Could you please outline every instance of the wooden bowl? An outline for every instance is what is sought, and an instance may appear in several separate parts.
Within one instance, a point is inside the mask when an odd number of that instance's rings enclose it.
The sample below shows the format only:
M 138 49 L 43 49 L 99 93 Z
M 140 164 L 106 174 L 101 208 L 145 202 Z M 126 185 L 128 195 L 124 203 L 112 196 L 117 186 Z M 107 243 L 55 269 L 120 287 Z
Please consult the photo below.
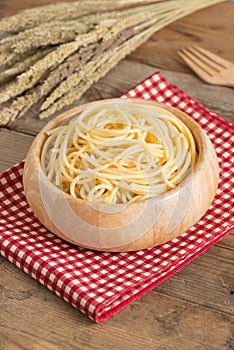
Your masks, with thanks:
M 208 209 L 215 195 L 217 189 L 219 173 L 218 163 L 214 149 L 208 137 L 198 124 L 188 116 L 180 111 L 168 106 L 154 102 L 136 99 L 113 99 L 94 102 L 79 106 L 58 116 L 47 124 L 39 133 L 28 152 L 25 163 L 23 179 L 25 194 L 32 211 L 45 227 L 59 237 L 76 245 L 96 250 L 116 252 L 122 252 L 138 250 L 155 246 L 170 240 L 184 232 L 198 221 Z M 80 199 L 74 198 L 62 191 L 51 183 L 41 169 L 40 160 L 41 151 L 47 136 L 47 131 L 67 121 L 88 107 L 95 104 L 106 104 L 112 102 L 158 106 L 172 112 L 188 126 L 194 136 L 199 156 L 194 170 L 175 188 L 154 198 L 139 202 L 127 204 L 93 204 Z

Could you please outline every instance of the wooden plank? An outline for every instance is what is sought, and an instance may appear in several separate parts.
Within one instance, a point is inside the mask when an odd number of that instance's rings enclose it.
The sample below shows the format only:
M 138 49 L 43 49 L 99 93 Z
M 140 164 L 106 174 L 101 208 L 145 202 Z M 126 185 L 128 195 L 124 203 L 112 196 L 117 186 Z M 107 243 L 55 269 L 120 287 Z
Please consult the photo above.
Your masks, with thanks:
M 34 138 L 33 136 L 24 134 L 18 132 L 12 131 L 2 128 L 0 131 L 0 172 L 1 172 L 24 159 L 29 148 Z
M 44 348 L 54 350 L 61 349 L 65 350 L 108 349 L 137 349 L 144 348 L 148 350 L 163 349 L 177 349 L 181 347 L 185 350 L 198 349 L 210 349 L 214 350 L 231 349 L 233 344 L 232 335 L 234 320 L 232 316 L 167 296 L 152 290 L 104 323 L 98 325 L 93 323 L 84 315 L 41 286 L 35 281 L 11 264 L 7 262 L 1 265 L 0 278 L 2 282 L 1 293 L 2 340 L 4 336 L 6 346 L 0 348 L 4 350 L 17 349 L 22 350 L 40 349 Z M 22 323 L 22 314 L 24 319 Z
M 234 251 L 234 231 L 233 231 L 230 233 L 221 240 L 217 245 L 224 248 Z
M 233 112 L 234 108 L 233 89 L 225 87 L 213 86 L 206 84 L 194 75 L 166 70 L 160 70 L 165 77 L 171 84 L 175 84 L 198 101 L 214 112 L 215 112 L 227 119 L 234 122 L 234 114 Z M 157 68 L 135 62 L 125 59 L 104 78 L 92 88 L 96 90 L 97 97 L 102 98 L 108 98 L 112 96 L 116 97 L 121 95 L 144 79 L 158 70 Z
M 205 253 L 200 256 L 191 263 L 187 265 L 180 271 L 160 285 L 155 290 L 164 294 L 188 301 L 214 309 L 224 311 L 233 315 L 234 315 L 234 302 L 233 298 L 234 288 L 233 261 L 234 255 L 233 250 L 226 249 L 216 246 L 214 246 Z

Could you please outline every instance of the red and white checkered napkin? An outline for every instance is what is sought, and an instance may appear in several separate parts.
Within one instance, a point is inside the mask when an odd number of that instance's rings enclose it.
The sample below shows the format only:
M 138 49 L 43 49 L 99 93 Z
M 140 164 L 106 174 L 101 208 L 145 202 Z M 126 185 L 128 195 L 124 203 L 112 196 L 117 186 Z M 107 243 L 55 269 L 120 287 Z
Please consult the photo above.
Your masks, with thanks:
M 105 253 L 92 251 L 80 248 L 59 239 L 43 227 L 34 216 L 27 203 L 23 192 L 22 181 L 23 162 L 14 166 L 0 175 L 1 218 L 0 223 L 0 240 L 1 254 L 14 264 L 97 322 L 102 322 L 134 300 L 168 278 L 220 239 L 234 228 L 233 204 L 234 200 L 234 125 L 224 120 L 201 105 L 177 87 L 168 83 L 160 73 L 156 73 L 128 92 L 124 97 L 135 97 L 155 100 L 169 104 L 180 109 L 190 115 L 205 129 L 216 148 L 221 170 L 220 174 L 221 178 L 217 194 L 212 206 L 201 220 L 187 232 L 167 243 L 151 249 L 130 253 Z

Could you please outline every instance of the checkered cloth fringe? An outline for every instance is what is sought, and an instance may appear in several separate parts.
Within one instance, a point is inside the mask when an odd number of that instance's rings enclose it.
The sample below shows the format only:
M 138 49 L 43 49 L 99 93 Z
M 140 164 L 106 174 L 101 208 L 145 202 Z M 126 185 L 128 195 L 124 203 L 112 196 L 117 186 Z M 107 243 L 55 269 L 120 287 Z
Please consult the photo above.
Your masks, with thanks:
M 234 126 L 200 104 L 176 86 L 170 84 L 159 72 L 151 76 L 129 91 L 123 97 L 128 97 L 150 99 L 165 103 L 180 109 L 195 119 L 208 134 L 216 149 L 220 166 L 220 182 L 216 197 L 212 205 L 205 215 L 197 224 L 185 233 L 163 245 L 150 249 L 129 253 L 103 253 L 80 248 L 61 240 L 47 230 L 34 216 L 26 201 L 23 190 L 22 183 L 23 162 L 14 166 L 0 175 L 0 210 L 1 214 L 0 225 L 0 249 L 3 256 L 49 289 L 97 322 L 102 322 L 175 273 L 219 240 L 234 228 L 233 204 L 234 200 Z

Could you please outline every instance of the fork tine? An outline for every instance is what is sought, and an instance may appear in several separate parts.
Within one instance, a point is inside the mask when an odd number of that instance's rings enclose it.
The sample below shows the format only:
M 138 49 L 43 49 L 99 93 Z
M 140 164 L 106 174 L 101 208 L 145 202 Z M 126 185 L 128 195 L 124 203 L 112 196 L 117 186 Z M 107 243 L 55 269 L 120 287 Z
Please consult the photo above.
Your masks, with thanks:
M 204 74 L 209 75 L 207 76 L 212 77 L 218 71 L 216 71 L 203 62 L 198 58 L 193 55 L 188 49 L 183 49 L 181 52 L 183 56 L 181 56 L 190 67 L 198 74 L 199 71 L 199 76 L 204 77 Z
M 215 55 L 206 50 L 197 46 L 195 47 L 186 48 L 182 50 L 178 51 L 178 54 L 187 64 L 201 79 L 210 84 L 221 85 L 225 86 L 234 87 L 234 64 Z
M 203 69 L 199 68 L 193 61 L 184 54 L 184 52 L 180 51 L 179 50 L 178 54 L 187 64 L 200 78 L 204 80 L 206 77 L 204 76 L 208 74 L 206 73 L 205 73 Z M 209 74 L 208 77 L 210 77 Z
M 219 64 L 222 68 L 226 68 L 233 64 L 230 61 L 226 60 L 215 54 L 205 49 L 204 49 L 197 45 L 192 46 L 195 48 L 206 56 L 206 57 L 211 59 L 214 63 Z
M 201 52 L 197 46 L 193 46 L 188 48 L 189 52 L 190 52 L 196 57 L 201 60 L 204 64 L 208 65 L 209 67 L 214 69 L 216 72 L 220 72 L 220 68 L 221 69 L 225 68 L 219 64 L 220 63 L 215 62 L 209 58 L 203 53 L 203 49 Z

